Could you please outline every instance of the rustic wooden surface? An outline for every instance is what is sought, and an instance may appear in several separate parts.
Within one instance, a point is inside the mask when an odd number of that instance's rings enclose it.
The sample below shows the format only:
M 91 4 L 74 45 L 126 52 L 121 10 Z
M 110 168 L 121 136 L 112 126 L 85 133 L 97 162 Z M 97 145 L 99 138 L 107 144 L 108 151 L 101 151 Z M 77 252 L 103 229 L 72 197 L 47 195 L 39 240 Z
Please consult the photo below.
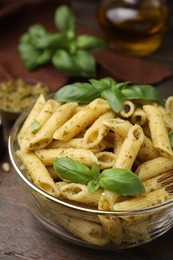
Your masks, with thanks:
M 66 259 L 73 260 L 86 260 L 90 259 L 111 260 L 115 259 L 124 260 L 128 259 L 139 260 L 154 260 L 169 260 L 173 259 L 173 231 L 172 229 L 161 237 L 143 246 L 136 248 L 116 252 L 110 251 L 102 251 L 84 248 L 71 244 L 63 240 L 46 230 L 31 213 L 25 200 L 24 194 L 19 185 L 17 176 L 12 167 L 10 172 L 4 172 L 2 168 L 2 162 L 9 162 L 8 152 L 6 152 L 5 156 L 0 162 L 0 234 L 0 260 L 10 260 L 23 259 L 30 260 L 34 259 L 41 260 L 62 260 Z M 173 25 L 170 21 L 170 26 L 165 38 L 165 42 L 161 49 L 158 53 L 147 58 L 173 70 Z M 91 25 L 97 27 L 94 14 L 97 1 L 78 1 L 74 1 L 74 6 L 76 9 L 78 17 L 84 25 Z M 170 79 L 157 86 L 165 97 L 173 94 L 173 79 Z

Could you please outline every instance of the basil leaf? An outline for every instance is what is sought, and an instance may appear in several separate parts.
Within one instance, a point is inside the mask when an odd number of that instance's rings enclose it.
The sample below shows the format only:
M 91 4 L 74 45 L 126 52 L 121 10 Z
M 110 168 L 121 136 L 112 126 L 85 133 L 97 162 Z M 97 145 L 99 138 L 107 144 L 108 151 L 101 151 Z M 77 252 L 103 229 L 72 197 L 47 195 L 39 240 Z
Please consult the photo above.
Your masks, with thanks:
M 137 175 L 132 172 L 128 169 L 114 168 L 110 169 L 103 170 L 103 171 L 100 176 L 99 182 L 100 186 L 104 189 L 118 193 L 118 194 L 123 196 L 132 195 L 141 194 L 145 193 L 145 189 L 143 184 L 141 180 L 139 179 Z
M 55 24 L 59 30 L 65 32 L 70 31 L 74 31 L 76 28 L 76 18 L 74 12 L 66 5 L 62 5 L 56 9 L 55 14 Z
M 112 88 L 111 87 L 111 86 L 116 85 L 116 81 L 115 81 L 111 78 L 107 78 L 109 77 L 98 80 L 94 79 L 90 79 L 89 81 L 95 89 L 99 91 L 101 95 L 101 93 L 102 91 L 108 89 Z
M 32 37 L 31 43 L 37 48 L 43 49 L 50 48 L 62 48 L 64 46 L 64 42 L 66 42 L 67 38 L 65 34 L 61 33 L 57 34 L 55 34 L 48 33 L 43 36 L 34 37 L 34 38 Z
M 99 186 L 99 182 L 97 178 L 96 180 L 92 180 L 88 182 L 87 186 L 90 193 L 91 193 L 98 189 L 100 185 Z
M 41 54 L 41 51 L 38 50 L 30 44 L 28 43 L 20 43 L 18 47 L 18 50 L 20 54 L 21 58 L 25 65 L 28 70 L 32 70 L 36 69 L 39 65 L 39 64 L 38 60 Z
M 94 58 L 91 53 L 83 50 L 79 50 L 74 53 L 73 58 L 75 70 L 76 70 L 73 76 L 79 76 L 88 78 L 91 77 L 95 77 L 96 75 L 96 63 Z
M 39 122 L 36 120 L 35 119 L 31 125 L 31 130 L 33 133 L 37 132 L 40 128 L 41 127 L 40 122 Z
M 69 76 L 74 77 L 78 76 L 85 77 L 91 77 L 95 76 L 96 70 L 96 66 L 95 61 L 93 57 L 90 53 L 82 51 L 77 51 L 73 54 L 71 54 L 66 51 L 62 49 L 58 49 L 55 53 L 52 58 L 52 62 L 56 68 L 63 72 Z
M 170 131 L 168 135 L 170 142 L 171 147 L 173 148 L 173 130 L 171 131 Z
M 42 37 L 46 35 L 47 34 L 47 30 L 40 24 L 34 24 L 30 26 L 28 30 L 28 34 L 31 40 L 32 39 Z
M 122 95 L 120 90 L 116 87 L 116 85 L 114 86 L 110 89 L 104 90 L 101 94 L 101 96 L 107 100 L 108 102 L 108 103 L 112 109 L 114 111 L 118 113 L 122 108 L 123 107 L 124 99 Z
M 100 93 L 95 90 L 90 83 L 77 83 L 79 82 L 71 84 L 66 85 L 58 90 L 55 94 L 54 98 L 56 101 L 69 102 L 88 103 L 92 101 L 100 96 Z
M 96 163 L 93 163 L 91 168 L 91 172 L 93 176 L 93 178 L 96 178 L 94 179 L 98 178 L 98 177 L 100 173 L 100 169 Z
M 79 49 L 83 49 L 89 51 L 94 51 L 98 49 L 106 47 L 106 44 L 104 40 L 100 39 L 90 35 L 81 35 L 77 37 L 76 42 L 77 46 Z
M 83 164 L 75 161 L 71 159 L 66 157 L 62 157 L 54 161 L 53 166 L 54 170 L 57 172 L 58 176 L 62 179 L 69 180 L 76 183 L 87 184 L 92 178 L 91 172 L 89 168 Z
M 122 91 L 121 91 L 123 95 L 126 99 L 140 99 L 151 100 L 156 101 L 162 104 L 163 106 L 164 102 L 164 101 L 159 91 L 153 87 L 149 85 L 135 85 L 122 89 Z

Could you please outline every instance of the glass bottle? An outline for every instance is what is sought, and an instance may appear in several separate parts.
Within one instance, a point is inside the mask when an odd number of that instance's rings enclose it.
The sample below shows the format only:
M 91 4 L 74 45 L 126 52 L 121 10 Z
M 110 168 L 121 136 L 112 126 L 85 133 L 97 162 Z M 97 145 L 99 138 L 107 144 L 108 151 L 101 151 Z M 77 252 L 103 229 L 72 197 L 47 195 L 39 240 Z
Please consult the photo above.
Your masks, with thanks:
M 167 3 L 163 0 L 100 0 L 97 11 L 97 18 L 101 28 L 103 32 L 103 36 L 110 46 L 116 50 L 125 54 L 135 56 L 144 56 L 148 55 L 152 53 L 159 48 L 162 43 L 163 39 L 164 32 L 166 31 L 168 22 L 168 15 L 169 13 Z

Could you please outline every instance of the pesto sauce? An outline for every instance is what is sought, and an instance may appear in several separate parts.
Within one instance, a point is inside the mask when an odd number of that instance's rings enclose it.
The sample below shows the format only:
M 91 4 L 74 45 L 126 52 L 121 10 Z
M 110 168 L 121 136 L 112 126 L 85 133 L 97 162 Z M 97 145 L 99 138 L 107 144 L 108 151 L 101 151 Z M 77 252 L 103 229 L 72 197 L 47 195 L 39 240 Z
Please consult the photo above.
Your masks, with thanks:
M 4 82 L 0 83 L 0 109 L 3 110 L 9 110 L 15 112 L 20 112 L 24 110 L 26 108 L 34 103 L 37 99 L 40 94 L 43 94 L 45 97 L 48 93 L 48 87 L 43 84 L 44 83 L 33 81 L 25 81 L 19 78 L 15 80 L 11 80 Z

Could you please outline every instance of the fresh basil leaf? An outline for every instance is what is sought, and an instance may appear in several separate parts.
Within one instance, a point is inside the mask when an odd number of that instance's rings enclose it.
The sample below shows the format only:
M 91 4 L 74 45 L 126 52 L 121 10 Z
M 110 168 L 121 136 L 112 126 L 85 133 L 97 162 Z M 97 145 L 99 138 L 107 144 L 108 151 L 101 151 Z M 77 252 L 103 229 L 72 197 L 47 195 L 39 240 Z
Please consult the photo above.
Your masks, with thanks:
M 36 132 L 40 129 L 41 126 L 39 121 L 36 120 L 35 119 L 31 125 L 31 132 L 35 133 Z
M 59 30 L 65 32 L 70 31 L 75 31 L 76 27 L 76 17 L 73 11 L 66 5 L 62 5 L 56 9 L 55 14 L 55 24 Z
M 98 178 L 98 177 L 100 173 L 100 169 L 96 163 L 93 163 L 91 168 L 91 172 L 93 176 L 93 178 L 96 178 L 94 179 Z
M 37 48 L 41 49 L 54 48 L 63 48 L 64 44 L 67 40 L 67 39 L 66 35 L 62 33 L 56 34 L 46 33 L 48 34 L 44 34 L 46 35 L 36 37 L 32 37 L 31 43 Z
M 132 172 L 128 169 L 124 168 L 111 168 L 113 169 L 109 169 L 103 170 L 101 174 L 100 175 L 99 183 L 102 188 L 107 190 L 115 192 L 120 195 L 124 196 L 131 195 L 141 194 L 145 193 L 145 189 L 143 184 L 141 180 L 139 179 L 137 175 Z
M 76 82 L 76 83 L 66 85 L 58 90 L 55 94 L 54 98 L 56 101 L 69 102 L 88 103 L 92 101 L 100 96 L 100 94 L 97 90 L 93 88 L 91 84 L 87 83 L 80 83 Z
M 51 62 L 52 54 L 52 50 L 48 49 L 47 49 L 45 50 L 44 50 L 40 56 L 39 56 L 37 61 L 39 65 L 43 65 L 49 62 L 50 60 Z
M 173 130 L 171 131 L 170 131 L 168 135 L 170 142 L 171 147 L 173 148 Z
M 106 47 L 106 45 L 105 41 L 96 37 L 89 35 L 81 35 L 76 38 L 76 44 L 79 49 L 82 49 L 92 52 L 99 49 Z
M 131 82 L 127 81 L 125 82 L 121 82 L 116 84 L 116 87 L 120 90 L 121 90 L 126 87 L 127 87 L 127 85 Z
M 73 56 L 74 65 L 75 69 L 75 74 L 74 72 L 73 76 L 79 76 L 88 78 L 91 77 L 95 77 L 96 75 L 96 63 L 94 58 L 92 54 L 89 52 L 83 50 L 79 50 L 75 52 Z
M 20 43 L 18 47 L 18 50 L 20 54 L 21 58 L 25 65 L 28 70 L 32 70 L 36 69 L 39 65 L 39 64 L 38 60 L 41 54 L 41 51 L 38 50 L 30 44 L 26 43 Z
M 89 168 L 83 164 L 79 162 L 77 162 L 69 158 L 65 157 L 62 157 L 54 161 L 53 166 L 54 169 L 57 173 L 60 178 L 65 180 L 69 180 L 76 183 L 86 184 L 87 185 L 88 183 L 92 178 L 91 172 Z
M 164 103 L 164 101 L 159 91 L 155 88 L 149 85 L 133 85 L 128 87 L 127 87 L 123 89 L 121 91 L 123 95 L 126 99 L 138 99 L 151 100 L 156 101 L 163 105 Z
M 95 89 L 99 91 L 101 95 L 101 92 L 107 89 L 109 89 L 114 85 L 116 85 L 116 81 L 115 81 L 111 78 L 107 78 L 109 77 L 98 80 L 94 79 L 90 79 L 89 81 Z
M 35 38 L 36 36 L 36 38 L 45 36 L 47 33 L 47 29 L 46 31 L 45 27 L 40 24 L 34 24 L 30 26 L 28 30 L 28 32 L 30 39 Z
M 68 52 L 62 49 L 58 49 L 54 54 L 52 58 L 52 61 L 53 65 L 61 71 L 70 76 L 71 76 L 75 73 L 75 69 L 73 60 L 71 56 L 70 56 Z
M 92 180 L 88 182 L 87 186 L 90 193 L 91 193 L 97 190 L 99 187 L 100 186 L 99 183 L 98 179 L 94 180 Z
M 84 77 L 91 77 L 95 76 L 96 70 L 96 66 L 95 61 L 93 57 L 90 53 L 82 51 L 77 51 L 73 54 L 71 54 L 68 52 L 62 49 L 58 49 L 54 54 L 52 60 L 52 62 L 56 68 L 68 75 L 68 76 L 75 77 L 79 76 Z
M 122 95 L 120 90 L 116 87 L 116 85 L 114 86 L 110 89 L 104 90 L 101 94 L 101 96 L 107 100 L 108 102 L 108 103 L 112 109 L 114 111 L 118 113 L 122 108 L 123 107 L 124 99 Z

